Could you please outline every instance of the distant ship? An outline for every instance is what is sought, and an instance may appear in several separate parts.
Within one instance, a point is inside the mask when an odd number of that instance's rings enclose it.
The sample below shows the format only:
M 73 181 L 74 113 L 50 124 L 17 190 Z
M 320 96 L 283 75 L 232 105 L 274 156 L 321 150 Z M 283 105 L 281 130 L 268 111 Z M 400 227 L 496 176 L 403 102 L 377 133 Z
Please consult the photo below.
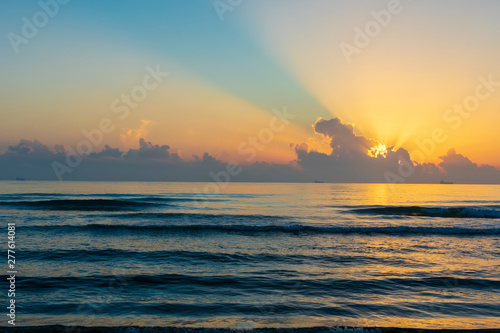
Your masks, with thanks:
M 15 177 L 17 178 L 14 180 L 19 181 L 26 181 L 27 179 L 19 177 Z
M 441 180 L 440 184 L 453 184 L 453 182 L 449 182 L 447 181 Z
M 324 183 L 324 181 L 320 180 L 315 180 L 314 183 Z

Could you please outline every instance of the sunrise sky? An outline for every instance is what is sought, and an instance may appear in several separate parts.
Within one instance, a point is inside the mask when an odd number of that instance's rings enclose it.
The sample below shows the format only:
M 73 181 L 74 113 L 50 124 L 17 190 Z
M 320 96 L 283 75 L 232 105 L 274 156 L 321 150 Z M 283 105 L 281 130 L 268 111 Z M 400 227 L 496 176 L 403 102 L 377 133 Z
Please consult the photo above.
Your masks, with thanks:
M 14 35 L 23 37 L 24 16 L 33 23 L 33 16 L 43 9 L 37 1 L 2 1 L 0 13 L 0 73 L 0 154 L 23 139 L 37 140 L 46 145 L 75 145 L 84 138 L 82 131 L 97 128 L 101 119 L 110 118 L 117 128 L 105 136 L 97 151 L 106 145 L 125 151 L 139 147 L 139 138 L 161 145 L 167 145 L 187 161 L 206 152 L 221 160 L 244 159 L 238 151 L 239 144 L 269 125 L 274 109 L 284 109 L 296 116 L 258 155 L 257 161 L 287 163 L 296 159 L 296 152 L 290 145 L 307 142 L 309 149 L 327 152 L 330 147 L 314 136 L 313 125 L 319 117 L 326 119 L 337 117 L 344 123 L 354 124 L 355 133 L 389 146 L 404 147 L 416 161 L 437 163 L 451 148 L 478 164 L 488 164 L 500 168 L 499 142 L 500 138 L 500 2 L 494 0 L 474 1 L 452 0 L 386 1 L 268 0 L 218 1 L 106 1 L 88 0 L 58 4 L 58 11 L 31 37 L 16 45 Z M 144 81 L 147 69 L 158 67 L 170 74 L 122 119 L 113 110 L 112 103 Z M 439 128 L 441 140 L 430 153 L 417 156 L 418 142 L 427 142 Z M 356 46 L 357 31 L 374 26 L 377 15 L 381 21 L 362 46 Z M 346 56 L 346 44 L 356 48 L 356 52 Z M 452 109 L 465 103 L 462 113 Z

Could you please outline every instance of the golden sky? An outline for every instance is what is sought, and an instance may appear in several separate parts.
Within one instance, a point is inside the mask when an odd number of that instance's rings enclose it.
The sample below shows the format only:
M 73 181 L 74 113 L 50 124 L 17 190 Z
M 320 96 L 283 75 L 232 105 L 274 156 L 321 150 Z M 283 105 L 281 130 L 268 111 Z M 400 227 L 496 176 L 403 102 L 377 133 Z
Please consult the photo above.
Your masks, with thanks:
M 102 143 L 125 150 L 136 147 L 141 137 L 158 144 L 166 144 L 186 158 L 208 152 L 221 159 L 243 159 L 238 150 L 239 145 L 269 126 L 274 109 L 286 109 L 296 117 L 259 152 L 258 160 L 283 163 L 294 160 L 295 154 L 289 145 L 304 142 L 315 135 L 312 126 L 318 117 L 328 118 L 339 117 L 345 123 L 355 124 L 356 132 L 388 146 L 404 147 L 416 158 L 419 150 L 425 152 L 423 161 L 435 162 L 451 148 L 480 164 L 500 165 L 499 143 L 500 105 L 500 25 L 497 15 L 500 5 L 495 1 L 474 2 L 470 1 L 356 1 L 247 1 L 222 14 L 210 4 L 156 4 L 140 10 L 132 3 L 123 4 L 122 16 L 115 15 L 112 6 L 93 4 L 76 3 L 60 8 L 60 12 L 25 43 L 17 45 L 17 54 L 10 39 L 4 38 L 0 54 L 2 75 L 0 79 L 1 114 L 0 151 L 22 139 L 38 140 L 50 146 L 57 144 L 75 145 L 84 138 L 82 131 L 98 127 L 101 119 L 110 118 L 117 129 L 105 135 Z M 157 66 L 169 73 L 123 120 L 113 111 L 112 103 L 142 84 L 148 70 Z M 23 16 L 30 17 L 40 9 L 37 4 L 16 3 L 2 13 L 1 29 L 5 36 L 12 32 L 22 37 Z M 432 138 L 436 129 L 440 133 L 438 143 Z M 456 106 L 474 110 L 457 112 Z M 357 51 L 346 56 L 346 48 Z

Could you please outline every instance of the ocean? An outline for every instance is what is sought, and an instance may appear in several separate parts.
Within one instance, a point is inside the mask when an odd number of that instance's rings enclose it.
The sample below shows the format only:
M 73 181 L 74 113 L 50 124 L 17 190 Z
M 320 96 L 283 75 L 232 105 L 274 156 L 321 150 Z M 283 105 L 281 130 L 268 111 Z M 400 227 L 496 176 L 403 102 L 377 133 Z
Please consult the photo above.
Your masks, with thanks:
M 225 184 L 130 182 L 19 182 L 0 182 L 0 218 L 4 232 L 3 250 L 7 254 L 8 223 L 15 223 L 15 319 L 16 327 L 51 325 L 171 327 L 193 327 L 243 329 L 269 327 L 295 329 L 320 326 L 431 328 L 500 328 L 500 186 L 484 185 L 338 184 L 237 183 Z M 3 321 L 0 326 L 8 327 L 7 271 L 1 272 L 4 285 L 2 295 Z

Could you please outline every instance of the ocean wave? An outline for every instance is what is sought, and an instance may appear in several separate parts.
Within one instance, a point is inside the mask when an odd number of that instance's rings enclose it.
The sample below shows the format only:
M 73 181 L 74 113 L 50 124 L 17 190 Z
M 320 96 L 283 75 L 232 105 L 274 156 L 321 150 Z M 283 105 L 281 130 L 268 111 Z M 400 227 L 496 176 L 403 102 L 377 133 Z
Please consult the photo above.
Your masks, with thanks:
M 187 288 L 188 286 L 202 288 L 204 292 L 219 293 L 211 288 L 232 291 L 236 294 L 240 293 L 265 294 L 270 290 L 281 289 L 290 291 L 294 290 L 302 292 L 309 296 L 325 294 L 325 290 L 358 293 L 364 290 L 376 294 L 390 294 L 392 290 L 423 288 L 457 288 L 475 290 L 500 289 L 500 280 L 484 278 L 457 278 L 446 276 L 427 277 L 417 278 L 413 277 L 403 278 L 358 279 L 338 278 L 317 278 L 305 279 L 301 278 L 283 277 L 276 278 L 276 275 L 265 275 L 261 273 L 253 275 L 226 274 L 222 275 L 177 274 L 173 273 L 161 273 L 159 274 L 125 275 L 121 274 L 70 276 L 42 276 L 36 277 L 26 276 L 19 276 L 15 279 L 24 292 L 49 292 L 56 289 L 73 288 L 71 289 L 87 290 L 97 288 L 113 288 L 116 283 L 122 283 L 133 289 L 141 288 L 176 289 L 180 286 Z M 8 276 L 4 274 L 1 278 L 5 280 Z
M 280 259 L 277 255 L 269 254 L 256 255 L 235 253 L 236 254 L 226 253 L 200 252 L 184 251 L 180 250 L 176 251 L 137 251 L 113 249 L 91 250 L 86 250 L 80 249 L 78 250 L 57 250 L 23 251 L 22 256 L 30 260 L 78 261 L 84 261 L 88 260 L 95 261 L 109 261 L 110 256 L 115 261 L 122 259 L 127 261 L 133 259 L 144 261 L 153 261 L 166 259 L 171 260 L 206 260 L 220 262 L 233 262 L 253 260 L 267 260 Z
M 28 250 L 24 250 L 20 256 L 25 260 L 34 261 L 53 261 L 62 262 L 66 261 L 93 262 L 107 262 L 111 256 L 115 263 L 119 261 L 150 262 L 156 263 L 161 262 L 179 262 L 204 263 L 243 264 L 262 262 L 269 262 L 293 264 L 304 264 L 309 265 L 313 262 L 320 262 L 328 264 L 335 263 L 341 263 L 380 262 L 379 258 L 367 255 L 321 255 L 315 254 L 314 256 L 297 254 L 259 253 L 244 253 L 238 252 L 234 253 L 216 252 L 192 251 L 177 250 L 149 251 L 139 251 L 115 249 L 99 249 L 91 250 L 79 249 L 77 250 L 40 250 L 36 251 Z M 294 274 L 290 270 L 287 274 Z
M 155 207 L 159 203 L 149 202 L 141 202 L 133 200 L 96 199 L 53 199 L 55 200 L 13 201 L 0 202 L 0 206 L 17 209 L 43 210 L 64 211 L 114 211 L 135 210 L 143 208 Z
M 457 218 L 477 218 L 500 219 L 500 209 L 494 209 L 500 207 L 486 206 L 482 207 L 478 206 L 472 207 L 432 207 L 410 206 L 379 206 L 373 207 L 358 208 L 349 210 L 349 212 L 360 214 L 369 215 L 413 216 L 432 217 Z
M 199 200 L 199 197 L 190 193 L 184 193 L 154 194 L 144 194 L 122 193 L 53 193 L 33 192 L 31 193 L 20 193 L 0 194 L 0 200 L 14 201 L 19 200 L 23 200 L 37 198 L 54 198 L 77 199 L 81 198 L 88 199 L 102 198 L 109 199 L 119 199 L 141 201 L 165 201 L 163 202 L 179 201 L 183 202 L 190 201 Z M 224 197 L 211 197 L 203 195 L 203 201 L 228 201 L 228 198 Z M 246 198 L 242 194 L 241 198 Z
M 295 224 L 297 225 L 253 225 L 231 224 L 224 225 L 202 224 L 197 224 L 181 225 L 177 224 L 165 225 L 136 225 L 114 224 L 96 224 L 76 225 L 67 225 L 23 226 L 24 229 L 50 230 L 73 231 L 128 232 L 152 232 L 157 233 L 161 232 L 170 233 L 174 232 L 185 233 L 226 233 L 257 234 L 262 235 L 280 233 L 297 235 L 306 234 L 312 235 L 317 234 L 341 234 L 384 235 L 404 236 L 419 235 L 466 236 L 495 236 L 500 235 L 500 228 L 475 228 L 453 227 L 424 227 L 402 226 L 374 227 L 364 227 L 316 226 Z
M 194 213 L 172 212 L 131 212 L 133 213 L 115 214 L 111 214 L 106 217 L 125 219 L 125 220 L 132 219 L 137 219 L 152 220 L 156 221 L 176 219 L 201 220 L 208 220 L 219 221 L 223 220 L 228 221 L 255 221 L 270 222 L 277 220 L 292 219 L 291 217 L 280 215 L 242 214 L 214 214 Z

